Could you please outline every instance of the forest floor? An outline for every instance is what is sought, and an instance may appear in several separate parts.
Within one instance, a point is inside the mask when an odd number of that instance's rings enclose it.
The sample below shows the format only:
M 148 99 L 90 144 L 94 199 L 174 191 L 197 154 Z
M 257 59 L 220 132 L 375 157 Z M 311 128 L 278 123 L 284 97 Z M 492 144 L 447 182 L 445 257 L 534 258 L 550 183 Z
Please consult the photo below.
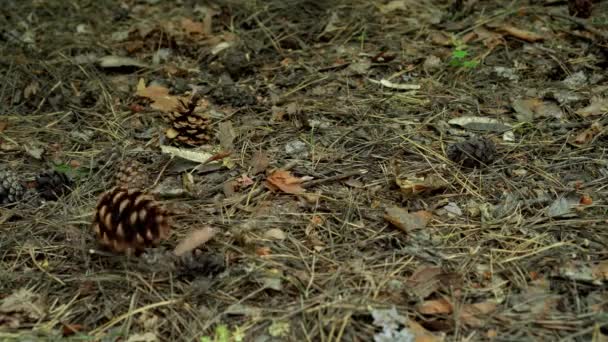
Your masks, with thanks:
M 0 16 L 0 168 L 14 172 L 27 195 L 0 207 L 0 340 L 194 341 L 608 341 L 608 49 L 608 1 L 595 1 L 589 19 L 570 17 L 567 1 L 335 1 L 197 1 L 119 0 L 49 1 L 7 1 Z M 91 226 L 99 196 L 112 187 L 120 164 L 140 165 L 149 181 L 145 186 L 171 213 L 171 237 L 139 256 L 124 255 L 101 249 Z M 210 137 L 197 140 L 171 123 L 181 101 L 204 119 L 194 128 Z M 54 169 L 58 199 L 40 198 L 41 173 Z M 202 239 L 198 232 L 214 232 Z M 177 144 L 182 137 L 192 145 Z M 184 241 L 192 243 L 178 253 Z

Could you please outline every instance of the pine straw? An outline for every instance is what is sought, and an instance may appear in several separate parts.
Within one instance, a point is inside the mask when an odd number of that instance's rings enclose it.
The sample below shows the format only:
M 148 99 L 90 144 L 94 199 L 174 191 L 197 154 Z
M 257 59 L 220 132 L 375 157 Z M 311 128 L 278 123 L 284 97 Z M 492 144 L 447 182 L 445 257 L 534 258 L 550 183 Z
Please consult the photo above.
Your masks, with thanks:
M 4 109 L 9 126 L 0 139 L 17 144 L 39 143 L 47 148 L 46 157 L 65 163 L 76 160 L 84 171 L 71 194 L 56 202 L 28 203 L 1 210 L 0 261 L 0 298 L 28 288 L 44 297 L 45 316 L 37 320 L 25 319 L 21 329 L 0 331 L 0 338 L 58 337 L 63 326 L 77 326 L 83 339 L 118 338 L 151 331 L 164 341 L 191 340 L 213 333 L 218 323 L 241 329 L 249 340 L 267 333 L 276 322 L 288 322 L 287 340 L 336 341 L 369 341 L 379 329 L 374 326 L 369 310 L 395 306 L 400 313 L 453 340 L 482 340 L 494 332 L 502 340 L 587 340 L 598 335 L 607 318 L 590 307 L 594 303 L 606 306 L 605 286 L 560 277 L 557 269 L 574 259 L 587 266 L 606 259 L 606 139 L 601 136 L 584 148 L 569 146 L 569 136 L 592 122 L 567 113 L 563 124 L 545 118 L 532 125 L 515 126 L 516 142 L 504 142 L 498 134 L 489 136 L 499 143 L 499 159 L 492 165 L 474 170 L 461 168 L 445 158 L 446 146 L 457 139 L 442 123 L 452 118 L 509 106 L 509 100 L 530 88 L 542 89 L 556 85 L 546 75 L 532 67 L 517 84 L 490 78 L 492 65 L 512 65 L 511 60 L 531 61 L 520 45 L 493 52 L 479 69 L 455 72 L 447 67 L 428 74 L 418 68 L 411 81 L 396 77 L 395 83 L 423 83 L 419 93 L 399 93 L 334 66 L 339 60 L 356 61 L 361 51 L 374 55 L 384 46 L 400 60 L 371 68 L 368 77 L 378 79 L 400 73 L 400 67 L 432 54 L 449 57 L 450 49 L 428 44 L 429 11 L 446 12 L 445 5 L 411 6 L 409 12 L 381 14 L 378 5 L 360 1 L 321 6 L 309 2 L 281 1 L 258 4 L 223 3 L 233 18 L 235 33 L 247 49 L 257 49 L 255 71 L 237 81 L 265 98 L 277 91 L 276 107 L 296 102 L 298 113 L 275 123 L 270 102 L 244 108 L 229 119 L 239 131 L 233 156 L 238 168 L 194 175 L 197 186 L 208 189 L 195 196 L 165 200 L 179 213 L 175 218 L 175 234 L 160 250 L 172 249 L 189 230 L 209 224 L 220 232 L 202 251 L 226 259 L 226 270 L 215 276 L 181 274 L 154 253 L 143 259 L 89 253 L 96 247 L 90 225 L 97 194 L 109 187 L 117 158 L 147 158 L 159 170 L 158 133 L 145 140 L 134 139 L 130 104 L 133 92 L 122 92 L 109 74 L 90 65 L 74 66 L 73 57 L 83 52 L 113 54 L 115 47 L 92 36 L 73 36 L 77 23 L 98 21 L 85 12 L 70 22 L 55 13 L 66 8 L 31 9 L 24 3 L 9 9 L 17 15 L 38 11 L 40 24 L 36 31 L 41 39 L 36 51 L 15 43 L 3 48 L 3 57 L 19 51 L 29 57 L 25 65 L 11 58 L 3 60 L 4 75 L 0 102 L 7 103 L 34 78 L 43 88 L 32 98 Z M 455 307 L 495 300 L 498 308 L 484 317 L 482 326 L 471 326 L 457 314 L 420 315 L 420 302 L 406 281 L 423 266 L 436 266 L 460 279 L 432 293 L 431 298 L 448 298 Z M 318 200 L 267 191 L 259 175 L 254 186 L 226 199 L 221 192 L 223 183 L 249 171 L 253 154 L 262 149 L 271 159 L 271 168 L 287 168 L 297 176 L 313 176 L 318 182 L 306 187 L 309 193 L 318 194 Z M 385 207 L 400 206 L 412 210 L 434 210 L 452 201 L 464 211 L 458 218 L 436 215 L 424 231 L 407 234 L 388 225 L 383 216 Z M 394 183 L 398 175 L 437 174 L 450 185 L 446 190 L 416 198 L 405 198 Z M 556 197 L 572 192 L 591 195 L 595 202 L 569 219 L 548 218 L 546 208 Z M 3 152 L 3 161 L 29 179 L 50 165 L 18 150 Z M 529 290 L 538 287 L 536 278 L 550 283 L 540 295 L 553 300 L 537 313 Z M 324 40 L 319 38 L 332 10 L 339 12 L 343 26 Z M 79 6 L 110 16 L 119 6 L 113 1 L 93 1 Z M 285 145 L 295 140 L 305 142 L 309 153 L 307 158 L 286 154 Z M 73 93 L 72 82 L 92 93 L 97 102 L 85 107 Z M 125 30 L 135 23 L 160 18 L 160 11 L 116 25 Z M 127 76 L 132 87 L 141 75 L 149 80 L 162 74 L 155 69 Z M 136 114 L 148 128 L 161 124 L 153 112 Z M 286 240 L 272 241 L 263 234 L 273 227 L 286 232 Z M 504 4 L 497 2 L 483 9 L 500 17 L 515 12 L 513 8 L 492 12 Z M 503 208 L 503 216 L 484 216 L 483 209 L 492 205 Z M 493 18 L 480 9 L 471 14 L 474 23 Z M 576 40 L 560 37 L 559 44 L 575 52 Z M 186 8 L 170 8 L 171 16 L 193 14 Z M 106 35 L 119 29 L 100 24 L 94 27 Z M 315 120 L 327 123 L 330 129 L 305 127 Z M 481 44 L 470 45 L 473 56 L 486 52 Z M 356 174 L 349 186 L 339 175 Z M 537 188 L 547 191 L 548 199 L 538 199 Z M 55 41 L 44 29 L 56 26 Z M 513 174 L 518 168 L 528 171 L 523 178 Z M 512 18 L 524 26 L 532 18 Z M 562 21 L 550 26 L 567 31 Z M 54 153 L 51 143 L 58 143 L 62 148 Z M 192 57 L 204 50 L 193 46 Z M 467 211 L 481 207 L 479 216 Z M 91 134 L 87 139 L 72 132 Z M 555 63 L 548 54 L 545 63 Z

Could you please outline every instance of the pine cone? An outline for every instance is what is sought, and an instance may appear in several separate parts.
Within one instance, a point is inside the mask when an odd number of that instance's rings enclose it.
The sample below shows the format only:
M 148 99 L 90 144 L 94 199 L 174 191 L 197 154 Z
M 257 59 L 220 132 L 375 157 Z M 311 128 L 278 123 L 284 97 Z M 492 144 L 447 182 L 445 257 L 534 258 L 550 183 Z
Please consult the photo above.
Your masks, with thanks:
M 179 276 L 192 279 L 198 276 L 214 276 L 224 271 L 226 269 L 224 258 L 221 254 L 205 254 L 200 250 L 196 250 L 191 253 L 185 254 L 179 258 L 177 264 L 178 268 L 177 272 Z
M 453 144 L 447 147 L 447 157 L 454 162 L 471 168 L 485 164 L 489 164 L 493 162 L 496 156 L 496 146 L 491 140 L 483 138 L 475 138 Z
M 36 189 L 42 198 L 49 200 L 55 200 L 71 191 L 71 187 L 73 183 L 71 179 L 64 173 L 59 172 L 54 170 L 50 170 L 39 174 L 36 178 Z
M 148 184 L 148 176 L 142 164 L 134 161 L 130 161 L 128 162 L 124 162 L 120 164 L 116 173 L 115 178 L 115 185 L 128 188 L 135 189 L 141 189 L 145 188 Z
M 9 170 L 0 171 L 0 204 L 12 204 L 20 201 L 23 197 L 25 193 L 25 189 L 19 180 L 17 175 L 13 172 Z
M 194 112 L 200 97 L 195 94 L 188 105 L 182 103 L 182 107 L 163 116 L 164 120 L 171 126 L 165 132 L 166 137 L 178 144 L 192 146 L 199 146 L 210 141 L 212 137 L 212 133 L 210 127 L 211 122 L 210 118 L 204 116 Z
M 120 187 L 115 187 L 101 195 L 93 223 L 93 228 L 100 243 L 104 246 L 115 252 L 140 255 L 146 247 L 157 246 L 161 240 L 167 239 L 170 233 L 170 226 L 168 212 L 151 196 L 142 191 Z

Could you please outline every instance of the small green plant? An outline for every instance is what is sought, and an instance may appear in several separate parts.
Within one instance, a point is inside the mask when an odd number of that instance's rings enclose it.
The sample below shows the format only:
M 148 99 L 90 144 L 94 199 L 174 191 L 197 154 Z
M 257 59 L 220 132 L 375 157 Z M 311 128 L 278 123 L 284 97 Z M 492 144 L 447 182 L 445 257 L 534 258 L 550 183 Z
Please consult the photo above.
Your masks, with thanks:
M 215 333 L 213 337 L 209 336 L 204 336 L 200 337 L 200 342 L 239 342 L 243 340 L 243 332 L 237 327 L 232 333 L 226 324 L 221 324 L 216 326 Z
M 68 164 L 63 163 L 61 164 L 55 164 L 53 168 L 55 171 L 67 174 L 70 177 L 79 179 L 88 176 L 89 172 L 87 169 L 82 167 L 76 168 L 73 167 Z
M 455 48 L 452 52 L 450 63 L 451 66 L 464 68 L 471 69 L 477 66 L 479 63 L 478 61 L 467 58 L 469 54 L 464 45 L 460 45 Z

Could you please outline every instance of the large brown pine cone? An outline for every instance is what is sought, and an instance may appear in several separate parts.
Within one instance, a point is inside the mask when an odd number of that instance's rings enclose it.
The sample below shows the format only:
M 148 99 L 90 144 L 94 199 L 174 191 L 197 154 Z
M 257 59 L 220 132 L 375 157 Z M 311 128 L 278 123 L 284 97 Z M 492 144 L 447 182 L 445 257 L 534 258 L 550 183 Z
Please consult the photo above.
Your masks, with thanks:
M 93 228 L 100 244 L 115 252 L 139 255 L 145 248 L 157 246 L 163 240 L 168 238 L 170 233 L 169 213 L 151 196 L 140 190 L 116 187 L 101 195 L 97 208 L 93 224 Z
M 190 146 L 199 146 L 207 143 L 212 139 L 211 124 L 211 119 L 205 115 L 195 112 L 200 96 L 195 94 L 188 104 L 183 104 L 177 109 L 163 116 L 164 120 L 171 126 L 165 132 L 166 137 L 176 144 Z
M 0 205 L 5 204 L 13 204 L 20 201 L 23 197 L 25 193 L 25 189 L 19 180 L 18 176 L 13 172 L 9 170 L 2 170 L 0 173 Z
M 495 144 L 491 140 L 484 138 L 474 138 L 453 144 L 447 147 L 447 157 L 454 162 L 462 165 L 466 167 L 474 167 L 492 163 L 496 157 L 497 152 Z

